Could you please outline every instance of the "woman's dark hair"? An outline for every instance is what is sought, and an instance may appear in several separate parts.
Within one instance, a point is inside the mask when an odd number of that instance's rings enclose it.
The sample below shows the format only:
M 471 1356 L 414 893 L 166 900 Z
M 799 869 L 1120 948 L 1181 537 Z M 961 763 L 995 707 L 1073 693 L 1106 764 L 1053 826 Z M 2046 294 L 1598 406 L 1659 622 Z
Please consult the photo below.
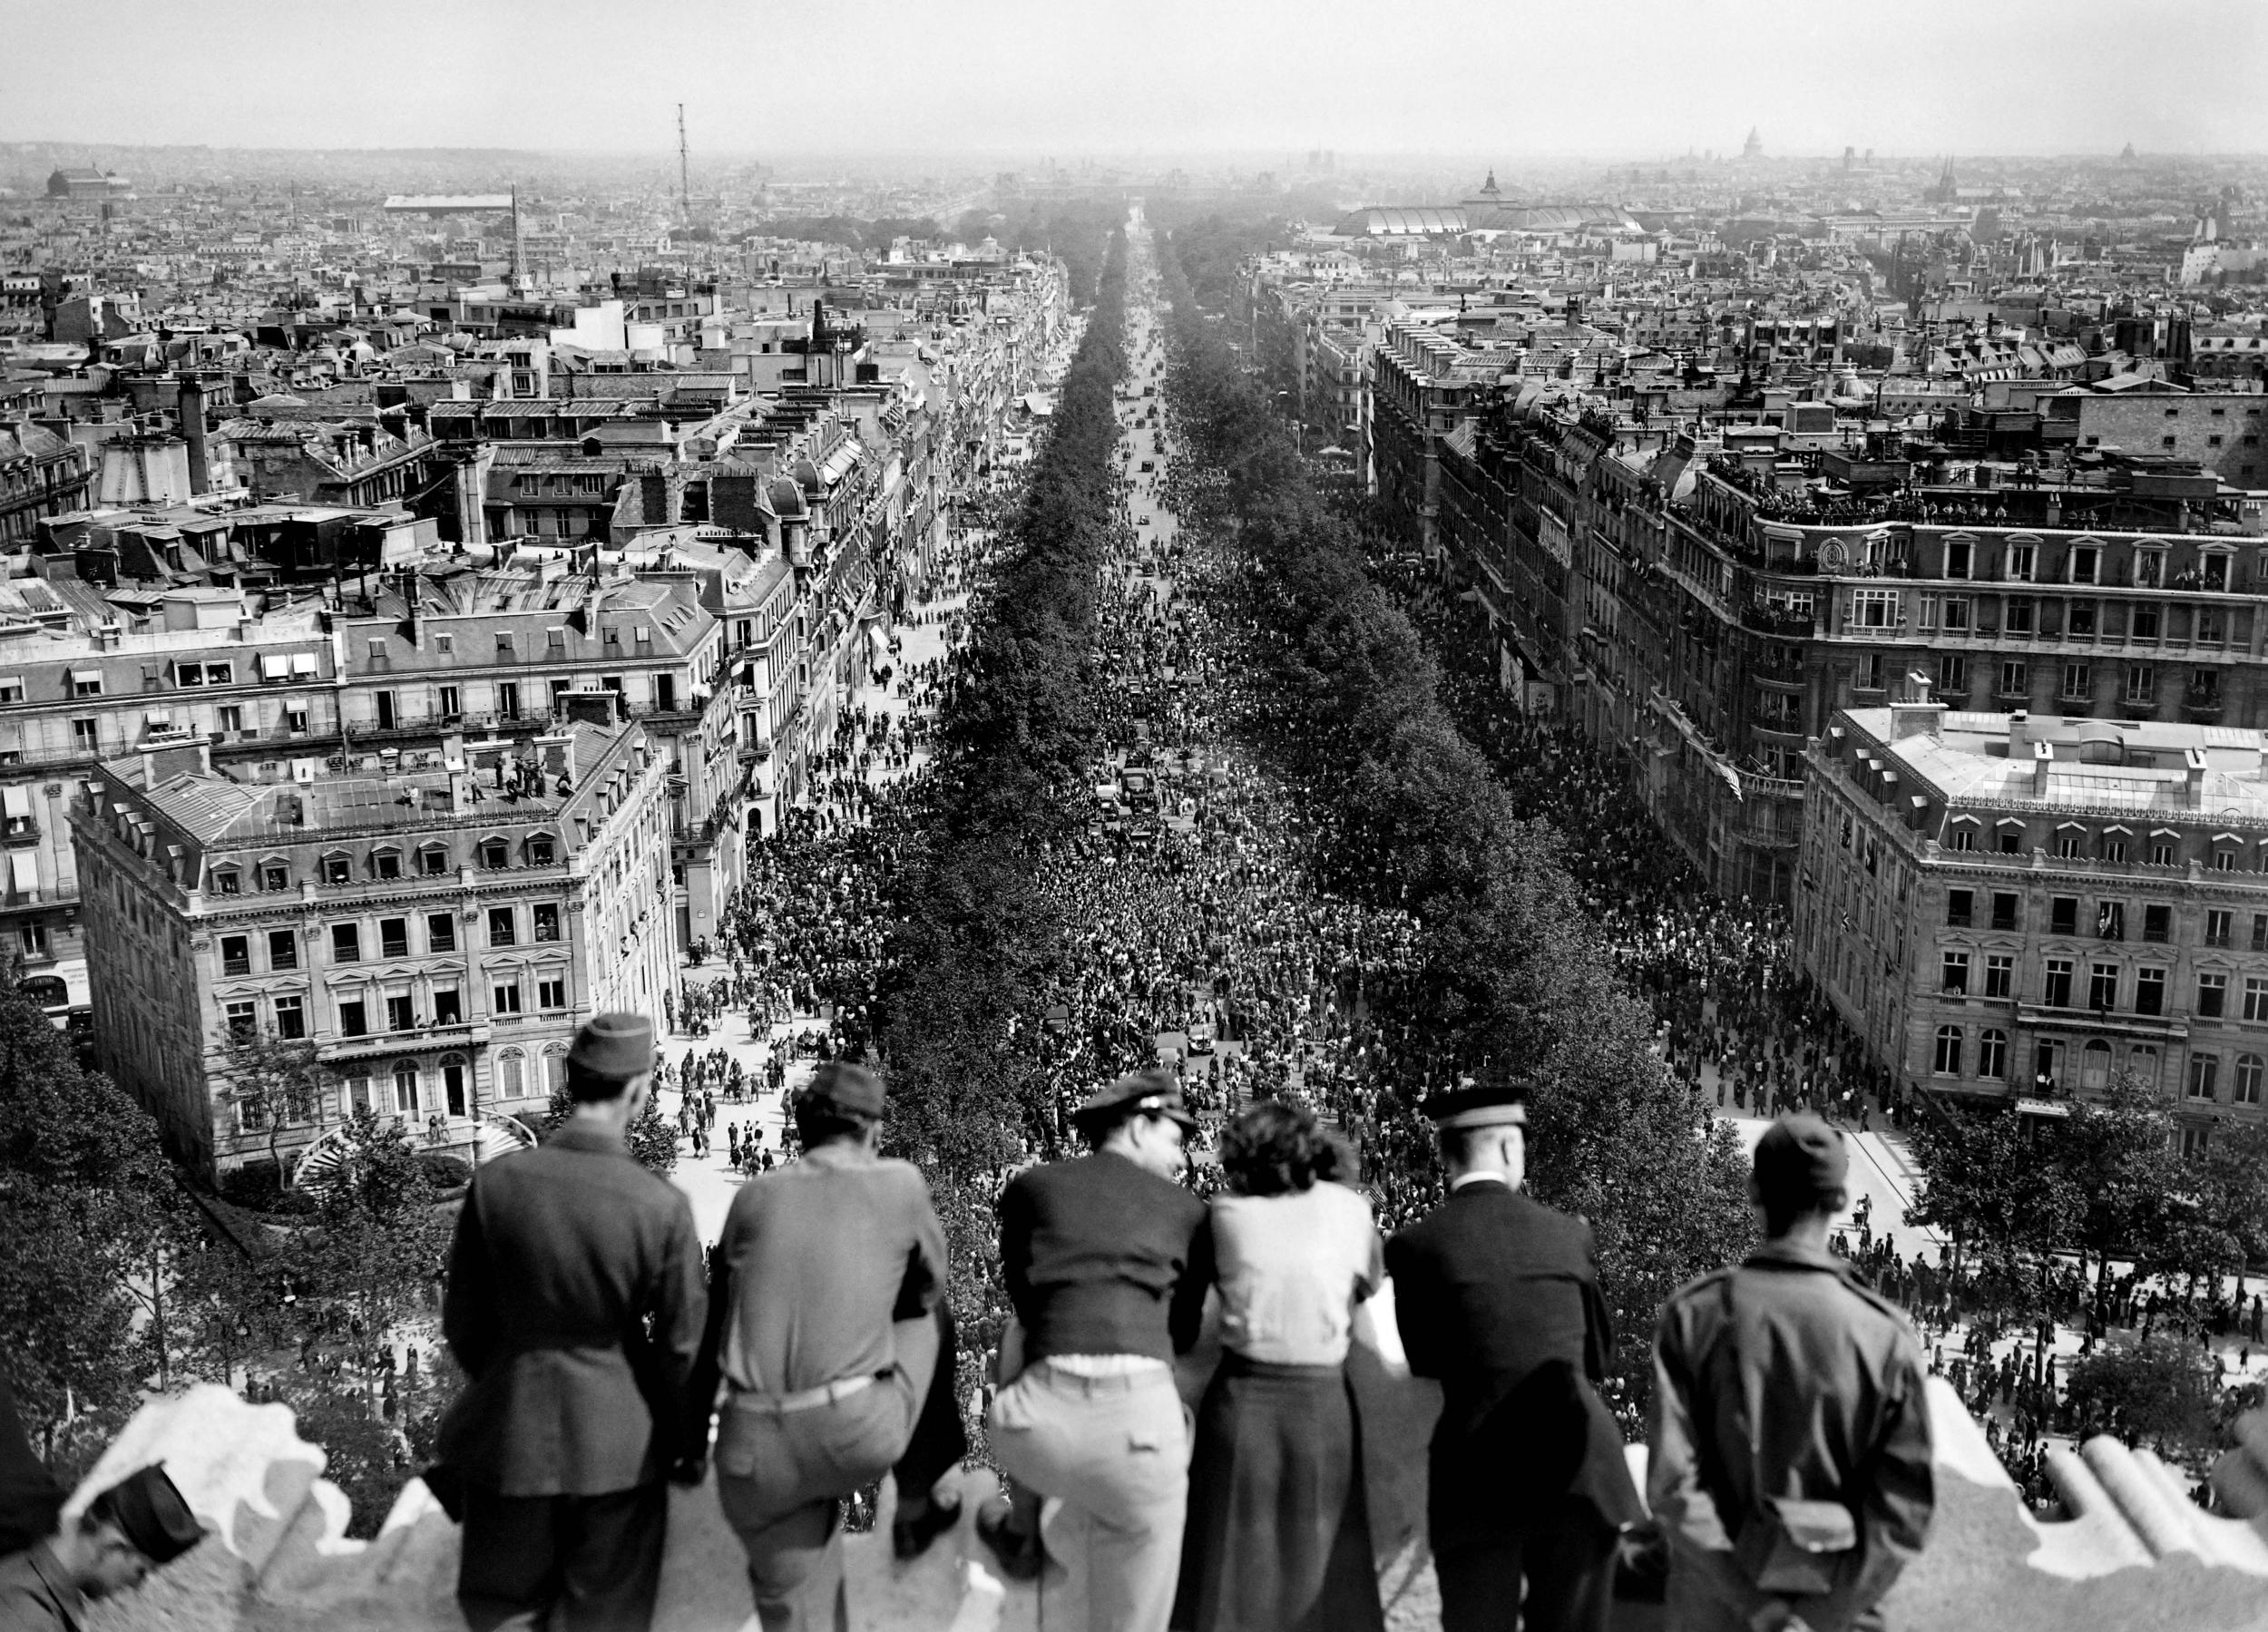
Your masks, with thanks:
M 1220 1161 L 1232 1189 L 1247 1196 L 1270 1196 L 1306 1190 L 1317 1181 L 1337 1179 L 1343 1168 L 1340 1146 L 1322 1129 L 1313 1112 L 1278 1100 L 1263 1100 L 1249 1107 L 1225 1128 L 1221 1136 Z

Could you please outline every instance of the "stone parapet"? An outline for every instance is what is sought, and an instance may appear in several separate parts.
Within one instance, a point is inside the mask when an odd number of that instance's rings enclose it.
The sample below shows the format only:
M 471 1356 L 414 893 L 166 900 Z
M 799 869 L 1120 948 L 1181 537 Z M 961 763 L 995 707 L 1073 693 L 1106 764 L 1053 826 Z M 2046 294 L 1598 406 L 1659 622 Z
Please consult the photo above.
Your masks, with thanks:
M 2187 1500 L 2181 1481 L 2153 1456 L 2102 1439 L 2054 1459 L 2052 1472 L 2074 1519 L 2051 1524 L 2036 1520 L 1950 1386 L 1931 1382 L 1939 1506 L 1930 1545 L 1883 1606 L 1890 1632 L 2253 1632 L 2268 1623 L 2268 1412 L 2254 1412 L 2214 1476 L 2224 1503 L 2243 1519 L 2209 1516 Z M 406 1486 L 375 1541 L 346 1539 L 347 1500 L 323 1477 L 324 1451 L 298 1439 L 288 1407 L 253 1404 L 208 1384 L 143 1408 L 72 1498 L 72 1513 L 114 1480 L 152 1461 L 163 1463 L 213 1538 L 130 1596 L 97 1608 L 96 1632 L 462 1632 L 454 1594 L 459 1535 L 420 1481 Z M 973 1514 L 992 1479 L 974 1471 L 963 1476 L 963 1520 L 912 1567 L 890 1558 L 886 1505 L 876 1530 L 847 1540 L 853 1625 L 869 1632 L 1077 1632 L 1075 1584 L 1054 1571 L 1038 1587 L 1002 1582 L 973 1533 Z M 1423 1520 L 1425 1445 L 1439 1402 L 1432 1384 L 1410 1377 L 1393 1336 L 1390 1287 L 1363 1314 L 1350 1366 L 1362 1416 L 1370 1513 L 1393 1632 L 1432 1632 L 1439 1616 Z M 741 1551 L 709 1488 L 674 1491 L 657 1628 L 670 1632 L 736 1632 L 753 1624 Z M 1618 1625 L 1649 1627 L 1659 1612 L 1627 1605 Z M 1201 1356 L 1181 1376 L 1192 1399 L 1210 1367 Z

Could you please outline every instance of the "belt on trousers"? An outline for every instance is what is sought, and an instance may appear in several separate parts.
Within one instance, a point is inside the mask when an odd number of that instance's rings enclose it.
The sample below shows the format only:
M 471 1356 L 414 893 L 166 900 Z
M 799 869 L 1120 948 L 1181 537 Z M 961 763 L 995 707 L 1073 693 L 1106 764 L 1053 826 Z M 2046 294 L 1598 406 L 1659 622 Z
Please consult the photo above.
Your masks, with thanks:
M 732 1403 L 768 1411 L 776 1414 L 791 1414 L 835 1403 L 860 1393 L 878 1381 L 878 1374 L 867 1374 L 839 1380 L 791 1394 L 775 1395 L 748 1391 L 734 1391 Z

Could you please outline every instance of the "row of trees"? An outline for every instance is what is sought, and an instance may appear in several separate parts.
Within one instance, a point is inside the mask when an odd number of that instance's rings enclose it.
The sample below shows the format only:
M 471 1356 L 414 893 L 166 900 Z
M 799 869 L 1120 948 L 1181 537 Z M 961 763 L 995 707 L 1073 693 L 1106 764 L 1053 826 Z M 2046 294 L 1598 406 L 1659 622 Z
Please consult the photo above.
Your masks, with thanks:
M 1589 1217 L 1598 1234 L 1603 1282 L 1618 1318 L 1625 1405 L 1641 1405 L 1654 1312 L 1680 1282 L 1736 1256 L 1750 1237 L 1744 1165 L 1731 1131 L 1716 1128 L 1654 1054 L 1650 1012 L 1623 984 L 1559 858 L 1561 836 L 1546 825 L 1520 820 L 1481 752 L 1461 735 L 1441 702 L 1436 659 L 1387 592 L 1367 577 L 1359 533 L 1310 480 L 1288 435 L 1200 308 L 1168 245 L 1162 258 L 1173 306 L 1168 396 L 1190 453 L 1178 474 L 1186 522 L 1233 543 L 1245 570 L 1242 611 L 1262 656 L 1264 734 L 1281 770 L 1311 796 L 1340 832 L 1330 888 L 1414 914 L 1422 933 L 1419 977 L 1385 995 L 1385 1023 L 1427 1040 L 1419 1070 L 1437 1083 L 1457 1073 L 1516 1066 L 1530 1079 L 1530 1186 L 1541 1199 Z M 1424 1083 L 1408 1082 L 1398 1110 L 1410 1115 Z
M 2050 1312 L 2044 1302 L 2056 1263 L 2069 1258 L 2090 1281 L 2097 1324 L 2108 1324 L 2105 1304 L 2115 1263 L 2189 1289 L 2268 1259 L 2268 1127 L 2230 1126 L 2198 1157 L 2181 1156 L 2173 1110 L 2155 1090 L 2122 1074 L 2100 1099 L 2076 1100 L 2065 1118 L 2031 1118 L 2004 1105 L 1951 1113 L 1917 1124 L 1911 1141 L 1923 1176 L 1908 1219 L 1937 1228 L 2015 1318 L 2034 1319 Z
M 361 1111 L 340 1129 L 332 1184 L 297 1212 L 262 1217 L 239 1209 L 195 1185 L 167 1157 L 150 1113 L 103 1075 L 85 1070 L 38 1004 L 12 977 L 0 984 L 0 1351 L 38 1450 L 66 1482 L 83 1472 L 144 1397 L 201 1379 L 293 1403 L 304 1432 L 331 1451 L 330 1476 L 349 1492 L 365 1534 L 381 1519 L 454 1379 L 437 1355 L 413 1376 L 387 1363 L 406 1328 L 430 1308 L 450 1229 L 431 1168 L 401 1129 Z M 301 1069 L 270 1060 L 245 1091 L 288 1098 Z
M 1124 239 L 1109 238 L 1086 332 L 1062 383 L 1058 408 L 1014 511 L 1004 519 L 989 582 L 971 611 L 972 639 L 939 709 L 938 756 L 895 883 L 900 914 L 878 996 L 877 1041 L 891 1089 L 890 1148 L 924 1166 L 953 1248 L 955 1306 L 966 1312 L 987 1306 L 994 1178 L 1031 1149 L 1052 1150 L 1056 1082 L 1032 1045 L 1064 956 L 1065 925 L 1041 893 L 1035 860 L 1065 833 L 1069 790 L 1082 781 L 1095 728 L 1100 572 L 1110 548 L 1115 384 L 1123 374 Z M 965 1328 L 972 1345 L 986 1338 L 980 1320 Z

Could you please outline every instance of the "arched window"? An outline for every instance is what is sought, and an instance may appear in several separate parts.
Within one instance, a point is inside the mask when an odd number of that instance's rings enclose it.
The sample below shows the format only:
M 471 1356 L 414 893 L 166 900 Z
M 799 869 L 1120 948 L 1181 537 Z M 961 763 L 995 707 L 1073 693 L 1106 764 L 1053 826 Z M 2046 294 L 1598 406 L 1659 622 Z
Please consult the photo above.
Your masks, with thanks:
M 467 1105 L 466 1061 L 463 1055 L 452 1054 L 442 1057 L 439 1067 L 447 1114 L 453 1117 L 461 1117 L 466 1114 Z
M 2130 1075 L 2145 1089 L 2156 1090 L 2159 1086 L 2160 1059 L 2158 1047 L 2152 1044 L 2136 1044 L 2130 1049 L 2127 1067 Z
M 563 1047 L 553 1046 L 546 1049 L 544 1056 L 546 1086 L 547 1091 L 556 1093 L 565 1092 L 567 1088 L 566 1070 L 567 1053 Z
M 481 841 L 479 847 L 480 864 L 484 869 L 500 870 L 508 867 L 508 842 L 501 836 L 491 836 Z
M 1945 1025 L 1938 1028 L 1935 1036 L 1935 1054 L 1933 1069 L 1938 1075 L 1958 1076 L 1961 1074 L 1963 1046 L 1963 1029 L 1956 1025 Z
M 395 1092 L 395 1109 L 397 1114 L 414 1114 L 419 1109 L 419 1070 L 416 1061 L 410 1060 L 403 1060 L 396 1062 L 393 1068 Z
M 1989 1027 L 1980 1033 L 1978 1064 L 1978 1076 L 1991 1080 L 2002 1080 L 2006 1078 L 2008 1041 L 2006 1031 Z
M 2244 1054 L 2238 1058 L 2235 1064 L 2232 1103 L 2244 1105 L 2259 1105 L 2263 1097 L 2263 1060 L 2258 1055 Z
M 2187 1088 L 2188 1098 L 2210 1101 L 2216 1098 L 2218 1055 L 2200 1052 L 2190 1057 Z
M 506 1049 L 498 1057 L 499 1096 L 509 1100 L 525 1097 L 525 1057 L 523 1050 Z
M 2097 1090 L 2107 1088 L 2110 1074 L 2111 1051 L 2107 1042 L 2100 1039 L 2094 1039 L 2087 1041 L 2083 1048 L 2081 1082 L 2083 1090 Z

